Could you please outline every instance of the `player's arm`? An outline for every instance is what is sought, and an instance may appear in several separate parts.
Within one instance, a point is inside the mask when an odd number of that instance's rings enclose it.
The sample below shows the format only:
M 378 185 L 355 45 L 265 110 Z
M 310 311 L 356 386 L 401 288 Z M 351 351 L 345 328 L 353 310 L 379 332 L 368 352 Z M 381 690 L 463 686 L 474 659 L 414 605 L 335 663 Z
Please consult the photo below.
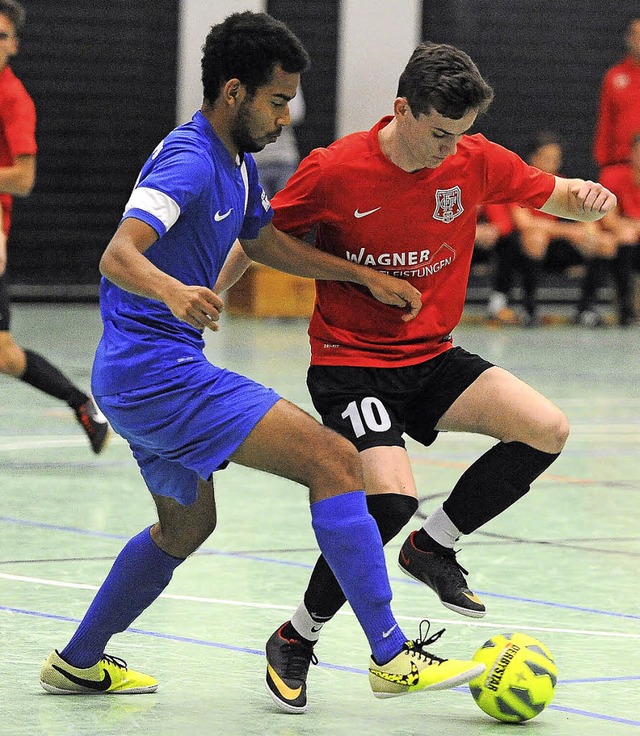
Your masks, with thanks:
M 36 165 L 36 156 L 31 154 L 16 155 L 14 162 L 11 166 L 0 167 L 0 192 L 16 196 L 27 197 L 31 192 L 35 183 Z
M 124 290 L 165 303 L 176 317 L 199 329 L 206 328 L 216 331 L 219 314 L 222 309 L 222 300 L 211 290 L 205 287 L 186 285 L 159 269 L 144 256 L 144 252 L 157 240 L 158 234 L 152 227 L 133 217 L 128 217 L 122 222 L 102 255 L 100 262 L 100 271 L 102 275 Z
M 243 275 L 251 263 L 251 259 L 247 256 L 238 240 L 236 240 L 233 245 L 221 270 L 213 290 L 218 294 L 222 293 L 235 284 Z
M 597 221 L 616 206 L 617 200 L 614 194 L 599 183 L 580 179 L 566 179 L 556 176 L 554 189 L 545 204 L 541 207 L 541 211 L 561 217 L 586 222 Z
M 377 300 L 383 303 L 404 308 L 408 312 L 401 318 L 407 322 L 417 315 L 422 305 L 420 292 L 407 282 L 369 268 L 321 251 L 296 238 L 278 230 L 270 223 L 263 227 L 255 240 L 241 240 L 242 247 L 250 258 L 273 268 L 294 275 L 322 280 L 348 281 L 365 286 Z

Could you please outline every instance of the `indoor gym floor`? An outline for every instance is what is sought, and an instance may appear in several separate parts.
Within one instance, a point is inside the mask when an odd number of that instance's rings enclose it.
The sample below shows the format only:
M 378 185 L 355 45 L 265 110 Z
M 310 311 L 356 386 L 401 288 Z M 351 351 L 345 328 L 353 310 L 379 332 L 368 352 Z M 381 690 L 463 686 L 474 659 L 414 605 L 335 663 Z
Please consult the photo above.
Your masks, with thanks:
M 325 628 L 309 678 L 310 709 L 303 715 L 287 715 L 276 710 L 264 688 L 264 642 L 298 604 L 317 553 L 303 488 L 235 465 L 216 476 L 219 528 L 192 559 L 178 569 L 168 590 L 129 630 L 114 639 L 108 650 L 161 681 L 157 694 L 133 696 L 57 697 L 46 694 L 37 683 L 40 663 L 53 647 L 63 648 L 124 542 L 153 520 L 153 507 L 125 443 L 116 436 L 100 458 L 92 455 L 70 412 L 47 396 L 0 376 L 0 642 L 3 664 L 0 679 L 0 734 L 28 736 L 80 734 L 221 734 L 228 736 L 329 736 L 358 733 L 372 736 L 505 734 L 505 727 L 479 711 L 466 688 L 386 700 L 375 700 L 367 683 L 368 645 L 353 615 L 346 610 Z M 446 626 L 447 634 L 431 649 L 446 656 L 467 658 L 494 633 L 519 630 L 540 638 L 554 653 L 560 673 L 553 705 L 522 728 L 536 736 L 640 734 L 640 527 L 640 330 L 558 328 L 490 330 L 472 326 L 457 329 L 456 342 L 515 372 L 555 401 L 568 414 L 573 430 L 563 455 L 519 504 L 464 541 L 460 562 L 471 570 L 470 583 L 489 607 L 485 620 L 465 619 L 444 609 L 429 590 L 401 574 L 394 562 L 404 533 L 389 545 L 387 557 L 394 595 L 394 610 L 408 635 L 416 636 L 420 619 L 430 617 L 434 629 Z M 304 381 L 308 352 L 305 322 L 224 318 L 221 331 L 208 337 L 208 356 L 271 386 L 312 412 Z M 87 387 L 92 354 L 101 329 L 97 307 L 15 305 L 13 333 L 20 342 L 46 355 Z M 482 437 L 448 434 L 428 449 L 409 443 L 424 514 L 440 502 L 462 471 L 492 443 Z

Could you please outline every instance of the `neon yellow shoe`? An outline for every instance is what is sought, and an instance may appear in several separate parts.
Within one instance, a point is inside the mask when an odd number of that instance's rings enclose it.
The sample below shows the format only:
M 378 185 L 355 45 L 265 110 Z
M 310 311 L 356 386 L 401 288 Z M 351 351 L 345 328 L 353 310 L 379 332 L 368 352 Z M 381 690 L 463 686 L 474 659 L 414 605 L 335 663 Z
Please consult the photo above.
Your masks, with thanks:
M 159 683 L 152 677 L 128 668 L 126 662 L 119 658 L 104 654 L 102 659 L 91 668 L 77 668 L 70 665 L 61 658 L 57 650 L 54 650 L 43 663 L 40 675 L 40 683 L 47 692 L 60 695 L 75 694 L 95 695 L 100 694 L 131 694 L 155 692 Z
M 375 697 L 382 698 L 394 697 L 421 690 L 444 690 L 466 683 L 482 673 L 485 668 L 484 664 L 476 662 L 441 658 L 428 652 L 426 646 L 433 643 L 444 633 L 444 628 L 427 639 L 430 623 L 424 620 L 420 626 L 420 638 L 414 641 L 407 641 L 398 655 L 384 665 L 378 665 L 372 658 L 370 662 L 369 681 Z M 423 624 L 427 624 L 427 630 L 422 637 Z

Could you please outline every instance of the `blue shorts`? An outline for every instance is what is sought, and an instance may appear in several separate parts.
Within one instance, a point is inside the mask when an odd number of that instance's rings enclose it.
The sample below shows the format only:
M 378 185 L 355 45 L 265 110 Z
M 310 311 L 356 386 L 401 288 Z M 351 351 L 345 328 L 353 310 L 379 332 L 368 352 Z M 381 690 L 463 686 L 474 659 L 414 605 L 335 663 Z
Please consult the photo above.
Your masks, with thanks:
M 197 483 L 199 478 L 208 479 L 244 441 L 258 422 L 281 397 L 274 391 L 236 373 L 215 366 L 204 359 L 196 363 L 182 366 L 178 376 L 165 382 L 112 395 L 95 397 L 96 401 L 116 432 L 128 441 L 149 491 L 153 494 L 175 498 L 180 504 L 189 505 L 197 500 Z

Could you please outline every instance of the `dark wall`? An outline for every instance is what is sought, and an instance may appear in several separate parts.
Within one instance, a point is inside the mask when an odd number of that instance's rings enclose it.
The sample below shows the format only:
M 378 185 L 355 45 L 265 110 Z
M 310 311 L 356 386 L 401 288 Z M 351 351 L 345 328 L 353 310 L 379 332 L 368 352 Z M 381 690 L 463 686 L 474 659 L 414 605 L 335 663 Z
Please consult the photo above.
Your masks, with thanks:
M 320 2 L 300 2 L 300 0 L 267 0 L 267 12 L 287 24 L 303 43 L 311 56 L 312 62 L 310 69 L 303 75 L 302 80 L 306 110 L 306 117 L 304 123 L 295 129 L 301 153 L 304 157 L 313 147 L 329 145 L 335 138 L 336 105 L 337 99 L 337 59 L 339 0 L 324 0 Z
M 175 125 L 176 45 L 178 0 L 112 0 L 107 3 L 85 0 L 58 3 L 51 0 L 24 0 L 28 15 L 20 54 L 11 64 L 35 101 L 37 109 L 38 171 L 35 189 L 27 200 L 16 200 L 9 250 L 10 277 L 14 294 L 29 293 L 29 284 L 60 284 L 97 285 L 99 278 L 97 267 L 100 254 L 113 233 L 142 163 L 164 135 Z M 82 296 L 82 288 L 71 289 Z
M 496 90 L 496 98 L 487 115 L 478 122 L 476 129 L 521 154 L 524 141 L 534 132 L 543 129 L 562 134 L 565 145 L 565 174 L 593 178 L 597 173 L 591 155 L 591 150 L 600 84 L 605 70 L 625 54 L 623 35 L 627 18 L 640 14 L 639 0 L 585 0 L 559 3 L 553 0 L 424 0 L 423 39 L 451 43 L 467 51 L 477 63 L 483 75 Z

